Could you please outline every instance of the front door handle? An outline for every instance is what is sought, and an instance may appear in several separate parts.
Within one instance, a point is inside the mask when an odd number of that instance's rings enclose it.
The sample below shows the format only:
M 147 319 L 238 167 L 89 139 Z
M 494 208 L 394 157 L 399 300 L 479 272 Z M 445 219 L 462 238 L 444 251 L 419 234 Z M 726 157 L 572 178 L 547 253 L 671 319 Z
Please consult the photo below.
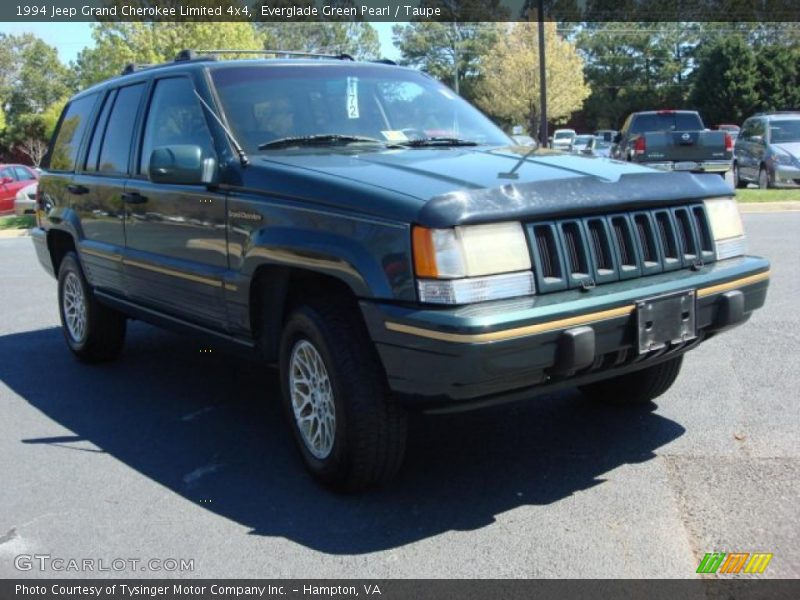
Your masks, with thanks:
M 88 193 L 89 189 L 82 185 L 77 185 L 71 184 L 67 186 L 67 190 L 72 194 L 78 195 L 82 195 Z
M 122 194 L 122 199 L 124 203 L 131 204 L 142 204 L 148 201 L 147 197 L 142 195 L 138 192 L 127 192 Z

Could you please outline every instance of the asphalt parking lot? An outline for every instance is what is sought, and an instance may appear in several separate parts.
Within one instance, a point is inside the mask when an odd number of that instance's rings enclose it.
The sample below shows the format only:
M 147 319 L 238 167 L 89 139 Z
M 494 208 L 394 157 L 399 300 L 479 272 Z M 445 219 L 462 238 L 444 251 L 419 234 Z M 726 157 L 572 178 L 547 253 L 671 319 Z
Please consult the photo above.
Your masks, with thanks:
M 745 215 L 751 251 L 773 260 L 772 281 L 766 306 L 744 326 L 708 342 L 687 356 L 679 382 L 651 408 L 611 409 L 588 404 L 577 392 L 568 391 L 474 413 L 418 418 L 412 422 L 407 462 L 390 488 L 358 497 L 339 497 L 316 487 L 302 469 L 278 409 L 276 375 L 256 364 L 215 352 L 203 353 L 198 343 L 137 322 L 131 326 L 122 360 L 94 368 L 75 363 L 64 345 L 58 325 L 55 284 L 37 265 L 29 238 L 0 239 L 0 577 L 83 576 L 88 573 L 16 569 L 15 556 L 41 554 L 64 558 L 194 560 L 194 577 L 692 577 L 705 551 L 774 553 L 764 577 L 800 577 L 800 354 L 800 212 Z M 178 576 L 182 573 L 127 568 L 98 576 Z

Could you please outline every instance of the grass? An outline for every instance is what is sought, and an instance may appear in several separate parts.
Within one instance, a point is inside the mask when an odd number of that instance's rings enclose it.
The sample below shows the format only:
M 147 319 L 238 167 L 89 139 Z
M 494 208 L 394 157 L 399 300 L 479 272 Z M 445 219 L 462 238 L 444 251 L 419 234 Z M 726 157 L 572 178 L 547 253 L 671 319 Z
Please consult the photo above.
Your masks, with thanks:
M 10 215 L 12 216 L 0 217 L 0 230 L 28 229 L 36 225 L 36 219 L 34 215 L 26 215 L 22 216 Z
M 772 202 L 800 201 L 800 189 L 780 189 L 764 190 L 750 188 L 746 189 L 736 189 L 736 197 L 739 202 L 749 203 Z

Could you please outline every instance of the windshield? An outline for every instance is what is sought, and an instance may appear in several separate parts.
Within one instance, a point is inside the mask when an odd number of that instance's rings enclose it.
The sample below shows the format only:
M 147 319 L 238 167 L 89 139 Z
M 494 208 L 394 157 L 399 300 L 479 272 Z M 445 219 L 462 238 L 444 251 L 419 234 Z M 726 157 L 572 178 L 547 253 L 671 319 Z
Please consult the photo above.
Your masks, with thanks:
M 580 135 L 575 138 L 574 143 L 576 144 L 583 145 L 587 144 L 591 142 L 593 138 L 593 136 L 587 135 Z
M 666 112 L 661 113 L 646 113 L 637 115 L 632 124 L 630 133 L 654 132 L 665 131 L 686 131 L 701 130 L 704 128 L 702 122 L 696 113 Z
M 783 143 L 800 142 L 800 119 L 785 120 L 777 120 L 769 122 L 770 132 L 770 142 L 778 144 Z
M 212 69 L 212 78 L 233 132 L 249 154 L 285 147 L 285 144 L 269 144 L 277 140 L 315 136 L 340 136 L 332 139 L 341 142 L 343 138 L 371 138 L 373 143 L 400 144 L 424 139 L 441 138 L 490 145 L 504 145 L 512 143 L 504 133 L 475 108 L 444 86 L 420 73 L 405 69 L 345 64 L 295 65 L 286 64 L 227 67 Z M 364 144 L 369 140 L 352 140 Z
M 575 136 L 574 132 L 568 131 L 557 131 L 554 135 L 554 139 L 558 140 L 567 139 L 571 139 Z

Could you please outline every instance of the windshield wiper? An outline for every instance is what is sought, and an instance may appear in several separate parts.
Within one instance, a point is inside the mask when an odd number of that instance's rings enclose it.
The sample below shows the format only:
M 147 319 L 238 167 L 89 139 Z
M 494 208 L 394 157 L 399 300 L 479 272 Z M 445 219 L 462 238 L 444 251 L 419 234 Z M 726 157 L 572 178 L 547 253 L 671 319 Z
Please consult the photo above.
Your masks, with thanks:
M 414 139 L 407 141 L 401 143 L 405 146 L 412 147 L 439 146 L 476 146 L 480 144 L 476 141 L 452 137 L 428 137 L 426 138 Z
M 317 134 L 319 135 L 297 136 L 293 136 L 280 138 L 257 145 L 259 150 L 292 147 L 292 146 L 315 145 L 328 145 L 358 143 L 372 143 L 386 146 L 390 146 L 386 141 L 371 137 L 339 134 Z M 391 146 L 396 146 L 396 144 L 391 144 Z

